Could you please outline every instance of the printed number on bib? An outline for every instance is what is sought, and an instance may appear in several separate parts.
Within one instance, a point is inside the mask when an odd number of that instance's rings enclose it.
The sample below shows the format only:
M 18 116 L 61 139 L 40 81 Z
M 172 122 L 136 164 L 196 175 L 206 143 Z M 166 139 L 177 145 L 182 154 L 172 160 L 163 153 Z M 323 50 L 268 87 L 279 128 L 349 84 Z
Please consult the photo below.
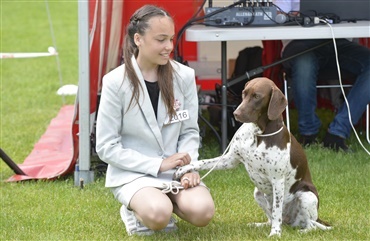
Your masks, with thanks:
M 169 122 L 167 121 L 164 123 L 169 124 L 175 123 L 189 119 L 189 115 L 188 110 L 181 110 L 176 112 L 176 116 L 174 116 Z M 168 118 L 167 119 L 168 121 Z

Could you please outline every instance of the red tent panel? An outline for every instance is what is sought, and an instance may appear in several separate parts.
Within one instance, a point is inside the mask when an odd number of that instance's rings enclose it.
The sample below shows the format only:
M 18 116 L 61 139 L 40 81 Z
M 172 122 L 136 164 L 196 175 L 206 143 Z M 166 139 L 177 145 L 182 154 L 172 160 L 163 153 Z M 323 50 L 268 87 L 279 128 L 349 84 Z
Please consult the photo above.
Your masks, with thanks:
M 74 163 L 72 161 L 71 163 L 73 151 L 71 131 L 73 114 L 74 114 L 74 105 L 68 105 L 62 107 L 57 115 L 50 123 L 46 131 L 40 139 L 35 145 L 33 150 L 25 160 L 23 164 L 18 165 L 20 168 L 26 175 L 18 175 L 16 174 L 10 177 L 7 181 L 9 182 L 33 179 L 53 179 L 70 171 L 74 167 Z

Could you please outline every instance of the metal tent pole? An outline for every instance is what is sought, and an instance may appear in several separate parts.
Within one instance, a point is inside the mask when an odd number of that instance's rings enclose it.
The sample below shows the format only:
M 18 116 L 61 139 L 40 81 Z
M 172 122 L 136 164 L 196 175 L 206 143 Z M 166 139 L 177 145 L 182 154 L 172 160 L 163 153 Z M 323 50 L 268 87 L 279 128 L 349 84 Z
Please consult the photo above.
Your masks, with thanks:
M 89 1 L 78 1 L 78 28 L 79 36 L 78 34 L 79 57 L 79 82 L 78 95 L 79 117 L 79 155 L 74 177 L 74 184 L 77 186 L 86 183 L 94 182 L 94 173 L 90 169 L 90 84 L 89 67 L 90 63 L 89 56 L 89 8 Z

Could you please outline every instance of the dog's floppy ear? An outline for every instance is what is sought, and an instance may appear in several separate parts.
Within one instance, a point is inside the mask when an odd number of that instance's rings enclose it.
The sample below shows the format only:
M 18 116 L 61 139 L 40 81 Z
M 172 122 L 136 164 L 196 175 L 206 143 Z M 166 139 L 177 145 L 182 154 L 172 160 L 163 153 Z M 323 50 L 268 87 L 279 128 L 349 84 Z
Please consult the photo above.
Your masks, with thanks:
M 279 117 L 283 112 L 288 103 L 283 93 L 275 86 L 272 87 L 272 92 L 269 104 L 267 113 L 269 120 L 275 120 L 279 118 Z
M 244 86 L 244 89 L 248 86 L 251 81 L 250 80 L 246 82 Z

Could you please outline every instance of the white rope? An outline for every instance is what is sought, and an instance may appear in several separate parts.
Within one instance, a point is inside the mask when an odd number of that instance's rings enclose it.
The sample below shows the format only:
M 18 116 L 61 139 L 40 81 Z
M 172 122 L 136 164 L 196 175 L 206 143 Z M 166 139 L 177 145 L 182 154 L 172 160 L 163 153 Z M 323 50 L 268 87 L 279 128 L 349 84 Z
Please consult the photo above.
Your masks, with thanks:
M 236 135 L 239 131 L 242 128 L 240 127 L 236 132 L 233 137 L 231 141 L 229 143 L 227 147 L 224 151 L 222 155 L 219 158 L 219 159 L 214 165 L 206 174 L 201 177 L 201 181 L 202 180 L 207 176 L 215 169 L 218 164 L 222 159 L 225 154 L 226 154 L 230 147 Z
M 172 182 L 164 183 L 163 184 L 164 190 L 163 188 L 162 193 L 170 193 L 170 192 L 175 195 L 179 193 L 180 189 L 184 189 L 184 188 L 181 184 L 180 182 L 176 181 L 170 181 Z
M 181 183 L 177 181 L 170 181 L 172 182 L 164 183 L 163 184 L 164 189 L 162 191 L 163 193 L 167 193 L 172 192 L 170 193 L 177 194 L 181 189 L 185 188 L 181 185 Z M 206 174 L 201 177 L 201 180 L 203 180 L 208 174 L 212 172 L 217 165 L 222 159 L 222 158 L 227 152 L 230 146 L 230 144 L 236 135 L 240 128 L 239 128 L 235 134 L 225 150 L 222 155 L 219 159 L 214 165 Z
M 255 136 L 263 137 L 267 137 L 272 136 L 277 134 L 283 130 L 283 125 L 280 129 L 272 133 L 266 134 L 258 134 Z
M 170 181 L 172 182 L 164 183 L 163 184 L 164 189 L 161 191 L 164 193 L 170 193 L 175 194 L 175 195 L 179 193 L 180 189 L 184 189 L 180 182 L 176 181 Z M 222 158 L 227 152 L 230 146 L 230 144 L 235 137 L 240 128 L 239 128 L 228 145 L 224 152 L 217 162 L 206 174 L 201 177 L 201 180 L 203 180 L 208 174 L 212 172 L 217 165 L 222 159 Z

